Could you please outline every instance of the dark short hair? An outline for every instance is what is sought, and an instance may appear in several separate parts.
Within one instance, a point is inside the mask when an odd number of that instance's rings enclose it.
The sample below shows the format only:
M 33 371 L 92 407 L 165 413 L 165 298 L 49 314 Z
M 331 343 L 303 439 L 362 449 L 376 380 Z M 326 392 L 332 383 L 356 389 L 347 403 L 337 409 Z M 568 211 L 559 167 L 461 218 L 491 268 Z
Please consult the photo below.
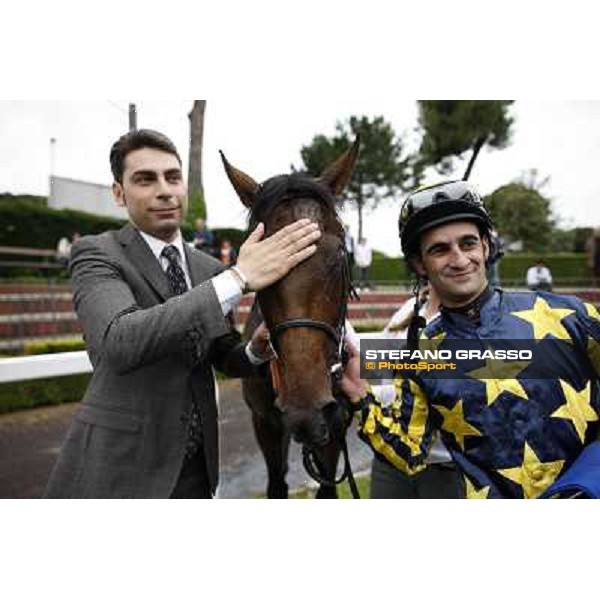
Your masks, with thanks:
M 113 145 L 110 152 L 110 160 L 111 170 L 115 181 L 122 183 L 124 171 L 125 157 L 131 152 L 143 148 L 154 148 L 176 156 L 181 166 L 182 161 L 173 142 L 165 135 L 157 131 L 146 129 L 141 129 L 134 131 L 130 131 L 119 138 Z

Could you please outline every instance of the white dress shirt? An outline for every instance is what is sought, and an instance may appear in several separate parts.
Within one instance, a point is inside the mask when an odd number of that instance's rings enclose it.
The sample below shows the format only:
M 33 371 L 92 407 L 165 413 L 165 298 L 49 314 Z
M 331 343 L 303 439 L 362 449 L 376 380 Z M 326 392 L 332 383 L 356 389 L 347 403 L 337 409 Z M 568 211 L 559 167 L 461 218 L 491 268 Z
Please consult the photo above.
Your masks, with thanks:
M 223 315 L 226 315 L 237 307 L 242 297 L 242 291 L 238 282 L 234 275 L 226 269 L 225 271 L 211 278 Z M 184 242 L 180 232 L 178 232 L 176 238 L 169 243 L 165 242 L 142 231 L 138 230 L 140 234 L 151 250 L 159 262 L 164 272 L 166 272 L 169 262 L 162 254 L 163 249 L 169 245 L 175 246 L 179 252 L 178 259 L 180 265 L 184 273 L 188 289 L 192 289 L 192 284 L 186 256 L 184 249 Z M 254 354 L 250 348 L 250 343 L 248 343 L 245 349 L 250 362 L 256 365 L 264 363 L 266 361 L 258 357 Z

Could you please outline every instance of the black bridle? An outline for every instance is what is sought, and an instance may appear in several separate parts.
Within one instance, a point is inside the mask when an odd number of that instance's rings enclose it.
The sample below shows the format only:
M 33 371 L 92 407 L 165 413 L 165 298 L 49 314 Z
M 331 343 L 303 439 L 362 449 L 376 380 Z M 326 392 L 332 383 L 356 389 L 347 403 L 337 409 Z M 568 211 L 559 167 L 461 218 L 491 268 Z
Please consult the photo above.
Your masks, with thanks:
M 338 396 L 342 393 L 339 386 L 346 361 L 344 346 L 348 299 L 352 297 L 359 299 L 358 294 L 353 284 L 345 244 L 342 239 L 341 243 L 342 253 L 342 273 L 344 289 L 344 295 L 337 324 L 333 326 L 328 323 L 309 318 L 295 318 L 284 321 L 274 326 L 270 331 L 271 344 L 276 355 L 279 355 L 279 338 L 284 331 L 296 328 L 303 328 L 314 329 L 325 332 L 336 348 L 335 358 L 330 368 L 330 373 L 334 390 L 338 388 Z M 333 436 L 340 446 L 344 459 L 344 470 L 338 479 L 334 474 L 332 481 L 322 474 L 323 468 L 313 448 L 305 444 L 302 445 L 303 464 L 308 474 L 318 483 L 325 486 L 334 487 L 342 482 L 347 478 L 353 498 L 360 499 L 360 495 L 351 468 L 345 433 L 348 425 L 333 427 Z M 346 423 L 351 417 L 351 411 L 346 417 Z

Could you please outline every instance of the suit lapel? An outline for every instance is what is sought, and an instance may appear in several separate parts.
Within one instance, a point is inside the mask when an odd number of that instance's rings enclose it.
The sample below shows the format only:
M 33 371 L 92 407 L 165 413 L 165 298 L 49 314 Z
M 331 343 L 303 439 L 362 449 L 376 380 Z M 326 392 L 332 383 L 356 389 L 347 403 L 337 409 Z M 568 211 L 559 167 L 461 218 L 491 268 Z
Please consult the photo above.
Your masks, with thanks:
M 201 251 L 191 249 L 184 243 L 184 250 L 186 255 L 187 263 L 193 288 L 215 275 L 218 271 L 204 255 Z
M 124 250 L 129 259 L 137 268 L 140 273 L 163 301 L 167 299 L 172 295 L 169 290 L 168 281 L 164 272 L 161 267 L 159 262 L 141 236 L 131 224 L 128 224 L 119 231 L 118 236 L 120 243 L 124 246 Z

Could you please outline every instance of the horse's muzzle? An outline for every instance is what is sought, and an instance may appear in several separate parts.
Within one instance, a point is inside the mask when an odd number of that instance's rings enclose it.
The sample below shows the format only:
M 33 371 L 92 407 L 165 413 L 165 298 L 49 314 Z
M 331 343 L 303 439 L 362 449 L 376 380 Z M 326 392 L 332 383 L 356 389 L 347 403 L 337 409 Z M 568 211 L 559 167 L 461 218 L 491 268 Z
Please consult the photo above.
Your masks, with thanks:
M 335 423 L 337 412 L 337 404 L 333 398 L 321 409 L 313 409 L 306 411 L 288 409 L 284 414 L 284 420 L 289 428 L 295 441 L 301 444 L 311 447 L 325 446 L 329 443 L 333 431 L 332 427 Z

